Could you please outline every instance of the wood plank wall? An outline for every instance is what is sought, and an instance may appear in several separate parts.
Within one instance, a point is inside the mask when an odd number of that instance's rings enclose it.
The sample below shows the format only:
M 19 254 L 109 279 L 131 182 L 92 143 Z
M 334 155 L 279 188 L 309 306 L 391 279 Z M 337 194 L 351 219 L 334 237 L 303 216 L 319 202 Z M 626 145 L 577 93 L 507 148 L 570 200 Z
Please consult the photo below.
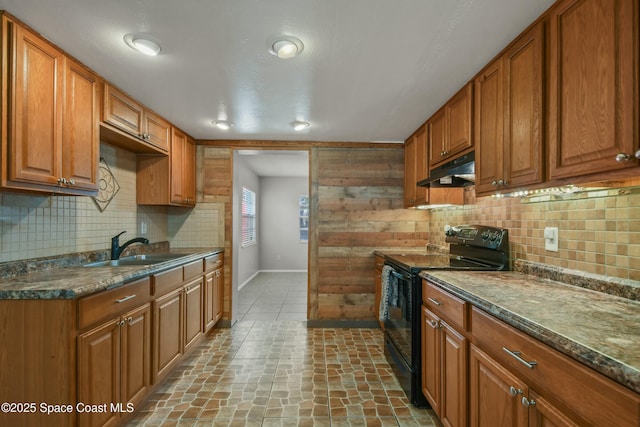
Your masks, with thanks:
M 313 148 L 311 152 L 310 283 L 310 305 L 309 318 L 313 320 L 332 319 L 370 320 L 375 318 L 374 299 L 374 251 L 424 247 L 428 240 L 428 212 L 403 209 L 404 152 L 401 145 L 394 149 L 324 148 Z
M 401 143 L 391 148 L 385 143 L 383 149 L 371 146 L 335 148 L 324 145 L 304 147 L 310 149 L 310 205 L 309 290 L 309 320 L 371 320 L 375 318 L 374 297 L 374 250 L 400 251 L 424 247 L 428 240 L 428 212 L 403 209 L 404 153 Z M 232 211 L 231 207 L 233 163 L 233 148 L 227 147 L 205 146 L 203 157 L 203 201 L 225 203 L 225 290 L 224 319 L 231 320 Z
M 197 202 L 224 203 L 224 222 L 225 226 L 224 235 L 224 292 L 223 319 L 231 321 L 232 309 L 231 301 L 232 293 L 232 263 L 233 259 L 232 248 L 232 196 L 233 162 L 232 150 L 230 148 L 204 147 L 202 157 L 202 199 Z

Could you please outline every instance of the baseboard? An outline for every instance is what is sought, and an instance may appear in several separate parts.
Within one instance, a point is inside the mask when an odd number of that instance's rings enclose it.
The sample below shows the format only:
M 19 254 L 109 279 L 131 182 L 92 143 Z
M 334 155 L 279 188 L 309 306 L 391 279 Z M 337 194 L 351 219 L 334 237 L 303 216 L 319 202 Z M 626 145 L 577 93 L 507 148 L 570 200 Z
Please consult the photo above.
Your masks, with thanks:
M 306 320 L 307 328 L 381 328 L 377 320 L 349 320 L 321 319 L 319 320 Z
M 284 272 L 285 273 L 291 272 L 292 273 L 296 272 L 297 273 L 306 273 L 309 271 L 307 270 L 258 270 L 246 280 L 241 284 L 237 287 L 239 291 L 241 289 L 257 276 L 258 274 L 263 272 L 268 273 Z

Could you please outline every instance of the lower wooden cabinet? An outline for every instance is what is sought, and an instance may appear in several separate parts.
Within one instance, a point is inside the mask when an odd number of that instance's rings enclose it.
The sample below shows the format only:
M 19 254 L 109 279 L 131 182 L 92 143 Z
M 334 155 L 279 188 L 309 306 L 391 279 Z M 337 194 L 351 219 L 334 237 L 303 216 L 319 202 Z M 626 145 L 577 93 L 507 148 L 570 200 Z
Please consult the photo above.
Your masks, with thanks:
M 192 271 L 194 265 L 200 265 L 200 274 L 183 283 L 181 279 L 173 284 L 175 289 L 155 298 L 153 302 L 154 325 L 153 336 L 153 357 L 152 379 L 154 384 L 164 378 L 190 349 L 197 343 L 204 330 L 203 326 L 204 300 L 203 294 L 204 282 L 202 261 L 185 265 L 185 272 L 188 268 Z M 175 276 L 171 270 L 169 276 L 164 276 L 162 280 Z M 167 283 L 163 282 L 161 285 L 166 289 Z
M 579 425 L 566 416 L 560 409 L 528 387 L 524 381 L 513 374 L 496 361 L 472 344 L 470 350 L 470 408 L 471 426 L 475 427 L 484 426 L 488 427 L 499 426 L 507 427 L 512 426 L 544 426 L 575 427 Z
M 78 425 L 83 426 L 100 426 L 117 424 L 122 416 L 132 412 L 145 396 L 150 386 L 150 372 L 151 312 L 149 302 L 136 309 L 110 320 L 78 337 L 78 405 L 97 405 L 101 410 L 94 412 L 85 412 L 78 410 Z
M 217 269 L 217 270 L 207 273 L 205 277 L 205 282 L 204 295 L 205 300 L 204 307 L 204 333 L 208 332 L 222 317 L 223 313 L 223 294 L 224 290 L 223 285 L 223 272 L 222 268 Z
M 467 352 L 468 344 L 467 339 L 426 307 L 422 308 L 422 375 L 423 393 L 444 425 L 453 427 L 467 425 Z

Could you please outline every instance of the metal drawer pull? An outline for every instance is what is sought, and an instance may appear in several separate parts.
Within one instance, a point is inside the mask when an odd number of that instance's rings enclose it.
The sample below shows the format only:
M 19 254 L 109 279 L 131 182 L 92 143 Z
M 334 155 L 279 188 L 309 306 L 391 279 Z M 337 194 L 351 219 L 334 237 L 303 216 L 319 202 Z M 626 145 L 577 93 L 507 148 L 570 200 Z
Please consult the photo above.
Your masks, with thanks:
M 533 361 L 528 361 L 520 357 L 521 353 L 520 351 L 512 351 L 505 347 L 503 347 L 503 351 L 504 351 L 526 366 L 530 369 L 533 369 L 536 364 L 537 366 L 537 362 Z
M 116 303 L 122 303 L 132 299 L 136 297 L 135 293 L 134 295 L 130 295 L 120 299 L 116 300 Z
M 426 298 L 431 302 L 437 306 L 438 306 L 442 305 L 442 303 L 430 297 Z
M 436 321 L 430 320 L 432 321 L 429 321 L 430 326 L 431 326 L 436 329 L 438 328 L 438 323 Z

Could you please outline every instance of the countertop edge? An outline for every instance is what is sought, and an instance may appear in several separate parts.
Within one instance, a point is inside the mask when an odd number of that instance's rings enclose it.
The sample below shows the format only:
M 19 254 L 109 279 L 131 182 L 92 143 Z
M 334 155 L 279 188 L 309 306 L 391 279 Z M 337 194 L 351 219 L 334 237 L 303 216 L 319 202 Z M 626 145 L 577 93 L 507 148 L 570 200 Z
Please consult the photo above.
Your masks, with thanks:
M 46 284 L 42 289 L 0 289 L 0 300 L 56 300 L 75 299 L 99 292 L 119 287 L 131 282 L 175 267 L 202 258 L 224 252 L 224 248 L 175 248 L 167 251 L 171 253 L 185 253 L 183 257 L 173 259 L 160 263 L 141 266 L 115 267 L 108 266 L 100 267 L 91 267 L 90 271 L 95 272 L 94 276 L 104 275 L 104 279 L 97 279 L 89 280 L 85 283 L 66 288 L 46 288 Z M 76 269 L 88 270 L 80 264 L 76 266 L 68 266 L 46 271 L 49 275 L 62 271 L 72 272 Z M 39 273 L 28 273 L 26 276 Z
M 547 328 L 541 324 L 530 321 L 517 313 L 510 311 L 455 286 L 424 271 L 420 273 L 420 277 L 426 278 L 447 291 L 483 310 L 520 331 L 540 341 L 563 354 L 589 367 L 616 382 L 640 394 L 640 372 L 633 368 L 602 353 L 570 339 Z

